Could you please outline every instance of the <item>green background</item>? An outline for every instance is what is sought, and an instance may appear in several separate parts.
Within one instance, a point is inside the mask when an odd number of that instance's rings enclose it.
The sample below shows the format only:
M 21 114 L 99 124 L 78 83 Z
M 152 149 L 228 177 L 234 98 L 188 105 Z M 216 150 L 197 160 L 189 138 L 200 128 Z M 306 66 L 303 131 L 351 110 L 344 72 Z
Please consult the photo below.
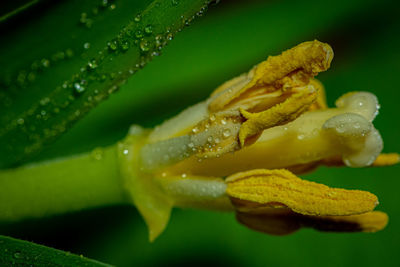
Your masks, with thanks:
M 208 13 L 182 32 L 164 49 L 163 54 L 135 75 L 116 93 L 81 120 L 67 133 L 37 156 L 34 161 L 87 151 L 96 147 L 112 144 L 124 137 L 131 123 L 152 127 L 188 106 L 202 100 L 217 86 L 226 80 L 243 72 L 269 55 L 277 54 L 301 42 L 316 39 L 330 44 L 336 53 L 330 70 L 317 76 L 326 86 L 328 103 L 332 106 L 336 98 L 349 91 L 370 91 L 377 95 L 381 105 L 380 113 L 374 124 L 383 137 L 385 145 L 384 152 L 400 152 L 400 143 L 398 139 L 400 133 L 398 80 L 400 75 L 400 22 L 397 18 L 399 7 L 395 1 L 224 1 L 210 8 Z M 285 237 L 268 236 L 248 229 L 236 222 L 233 214 L 188 210 L 174 210 L 170 223 L 164 233 L 152 244 L 148 243 L 146 227 L 136 210 L 127 206 L 107 207 L 49 218 L 4 225 L 0 225 L 0 234 L 25 239 L 119 266 L 227 265 L 232 266 L 356 266 L 399 266 L 400 227 L 399 188 L 400 166 L 371 169 L 321 168 L 305 177 L 331 186 L 368 190 L 377 195 L 381 203 L 377 208 L 388 213 L 390 220 L 386 230 L 373 234 L 345 234 L 323 233 L 307 229 Z

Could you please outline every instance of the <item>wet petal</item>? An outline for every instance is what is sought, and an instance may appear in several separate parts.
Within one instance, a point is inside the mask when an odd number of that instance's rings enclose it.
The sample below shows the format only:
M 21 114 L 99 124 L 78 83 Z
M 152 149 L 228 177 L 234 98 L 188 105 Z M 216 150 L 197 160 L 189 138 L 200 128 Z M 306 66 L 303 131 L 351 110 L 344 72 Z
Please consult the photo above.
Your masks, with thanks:
M 379 133 L 374 127 L 371 122 L 379 106 L 374 95 L 363 92 L 359 92 L 351 94 L 347 94 L 339 99 L 337 108 L 321 109 L 306 112 L 295 120 L 286 124 L 269 128 L 263 131 L 255 142 L 232 153 L 221 154 L 219 158 L 198 162 L 196 158 L 189 158 L 173 167 L 177 172 L 184 171 L 199 175 L 227 176 L 234 173 L 251 169 L 264 168 L 273 169 L 307 165 L 311 168 L 316 167 L 316 163 L 325 159 L 338 158 L 348 166 L 355 167 L 368 166 L 374 162 L 382 148 L 382 140 Z

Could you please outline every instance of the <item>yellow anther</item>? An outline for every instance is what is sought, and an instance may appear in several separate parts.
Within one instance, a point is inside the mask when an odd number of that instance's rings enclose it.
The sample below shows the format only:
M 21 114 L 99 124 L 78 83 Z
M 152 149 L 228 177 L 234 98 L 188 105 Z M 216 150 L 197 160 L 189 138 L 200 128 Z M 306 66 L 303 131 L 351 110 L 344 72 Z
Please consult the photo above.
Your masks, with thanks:
M 244 145 L 247 138 L 259 134 L 264 130 L 271 127 L 281 125 L 289 122 L 295 119 L 308 109 L 317 97 L 317 93 L 312 86 L 300 91 L 291 96 L 282 103 L 276 105 L 271 108 L 259 113 L 251 113 L 244 110 L 240 109 L 241 114 L 248 120 L 241 126 L 239 133 L 239 138 L 241 146 Z
M 304 42 L 284 52 L 279 56 L 271 56 L 265 61 L 259 64 L 255 72 L 255 76 L 252 82 L 254 85 L 269 84 L 282 78 L 287 75 L 287 74 L 297 70 L 301 71 L 311 76 L 313 76 L 328 69 L 333 58 L 333 49 L 327 44 L 314 40 L 315 41 Z M 247 85 L 251 87 L 251 84 Z
M 376 167 L 385 166 L 389 166 L 397 164 L 400 162 L 400 155 L 397 153 L 381 153 L 375 160 L 372 164 L 371 166 Z M 326 166 L 333 167 L 340 167 L 345 165 L 340 157 L 334 157 L 332 158 L 328 158 L 323 160 L 319 162 L 322 166 L 322 164 Z M 317 164 L 319 163 L 314 163 Z
M 283 169 L 277 170 L 267 170 L 261 169 L 235 174 L 231 176 L 226 180 L 227 184 L 227 193 L 229 197 L 265 205 L 278 204 L 286 206 L 295 212 L 306 215 L 349 215 L 365 213 L 373 210 L 378 203 L 377 197 L 369 192 L 356 190 L 350 190 L 330 188 L 324 185 L 300 179 L 288 171 Z
M 225 83 L 216 89 L 212 95 L 213 99 L 209 104 L 209 111 L 214 112 L 221 111 L 231 104 L 256 95 L 263 94 L 267 94 L 278 90 L 285 91 L 298 87 L 306 86 L 310 83 L 310 79 L 319 73 L 328 69 L 330 65 L 333 55 L 332 48 L 327 44 L 316 41 L 304 42 L 297 46 L 284 52 L 280 55 L 276 56 L 271 56 L 265 61 L 260 63 L 247 73 L 233 79 Z
M 396 153 L 389 153 L 385 154 L 380 154 L 377 158 L 372 165 L 373 166 L 388 166 L 398 164 L 400 161 L 400 155 Z

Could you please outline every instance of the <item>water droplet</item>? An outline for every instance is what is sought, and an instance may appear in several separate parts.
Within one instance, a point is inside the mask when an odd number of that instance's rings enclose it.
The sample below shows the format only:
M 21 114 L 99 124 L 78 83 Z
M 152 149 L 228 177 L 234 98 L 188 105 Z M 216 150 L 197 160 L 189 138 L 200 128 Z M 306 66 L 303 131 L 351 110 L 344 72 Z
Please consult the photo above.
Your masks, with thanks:
M 211 136 L 210 135 L 207 139 L 207 140 L 210 144 L 213 140 L 213 137 Z
M 117 44 L 116 40 L 112 40 L 112 41 L 107 43 L 108 48 L 113 51 L 117 50 L 118 45 Z
M 21 253 L 19 252 L 15 252 L 14 254 L 14 258 L 19 259 L 21 257 Z
M 160 34 L 155 36 L 156 46 L 163 46 L 163 39 L 164 39 L 163 35 Z
M 123 152 L 124 155 L 126 155 L 130 152 L 129 151 L 128 149 L 124 149 Z
M 144 40 L 143 39 L 140 43 L 140 48 L 141 52 L 148 52 L 150 50 L 149 43 L 148 41 Z
M 172 2 L 171 2 L 173 6 L 175 6 L 179 5 L 179 0 L 172 0 Z
M 101 148 L 97 148 L 93 150 L 91 154 L 92 157 L 96 160 L 101 160 L 103 156 L 103 150 Z
M 218 138 L 214 138 L 216 139 L 214 140 L 216 144 L 219 144 L 220 143 L 220 139 L 217 137 Z
M 97 68 L 98 66 L 97 61 L 94 59 L 93 59 L 89 61 L 88 64 L 88 68 L 89 70 L 93 70 Z
M 141 14 L 137 14 L 134 19 L 135 22 L 140 22 L 141 18 Z
M 216 119 L 215 115 L 211 115 L 210 117 L 210 121 L 214 122 Z
M 74 91 L 78 94 L 82 94 L 85 90 L 85 88 L 78 83 L 75 83 L 74 86 Z
M 17 122 L 19 125 L 23 125 L 24 123 L 24 119 L 23 118 L 19 118 L 17 121 Z
M 300 134 L 296 137 L 300 140 L 302 140 L 306 137 L 302 134 Z
M 40 100 L 40 104 L 43 106 L 47 105 L 50 101 L 50 98 L 46 97 Z
M 135 30 L 135 36 L 138 40 L 139 39 L 143 37 L 143 32 L 141 30 L 137 30 L 136 32 Z
M 173 35 L 174 34 L 171 33 L 167 34 L 166 39 L 171 41 L 172 39 L 173 41 Z
M 230 136 L 231 134 L 230 130 L 229 129 L 225 129 L 223 132 L 223 136 L 226 138 Z
M 192 130 L 192 132 L 196 134 L 197 133 L 199 132 L 199 129 L 196 127 L 195 126 Z
M 47 59 L 45 58 L 41 60 L 41 63 L 43 67 L 48 68 L 50 65 L 50 61 Z
M 186 172 L 185 174 L 184 172 L 181 176 L 182 178 L 186 178 L 187 176 Z
M 114 10 L 116 7 L 116 5 L 115 4 L 111 4 L 109 8 L 110 10 Z
M 144 29 L 144 31 L 147 35 L 151 35 L 153 31 L 152 26 L 151 25 L 147 25 Z
M 84 48 L 85 49 L 89 49 L 91 45 L 89 44 L 91 43 L 87 42 L 86 43 L 85 42 L 83 46 Z
M 122 42 L 121 46 L 122 50 L 126 51 L 127 50 L 128 50 L 130 46 L 128 41 L 123 41 L 125 42 Z
M 228 123 L 223 119 L 221 119 L 221 123 L 222 125 L 226 125 Z
M 103 7 L 107 7 L 108 5 L 108 0 L 102 0 L 101 3 L 102 8 Z

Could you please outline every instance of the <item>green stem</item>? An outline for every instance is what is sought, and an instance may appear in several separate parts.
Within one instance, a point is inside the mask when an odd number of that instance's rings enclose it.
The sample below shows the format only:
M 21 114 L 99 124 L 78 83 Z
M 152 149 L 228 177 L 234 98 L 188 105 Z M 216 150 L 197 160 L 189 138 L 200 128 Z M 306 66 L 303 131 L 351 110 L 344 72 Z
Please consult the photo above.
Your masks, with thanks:
M 13 221 L 27 218 L 40 217 L 101 206 L 113 205 L 127 202 L 120 175 L 117 154 L 117 150 L 116 146 L 103 149 L 96 149 L 90 153 L 68 158 L 60 159 L 9 170 L 0 171 L 0 221 Z

